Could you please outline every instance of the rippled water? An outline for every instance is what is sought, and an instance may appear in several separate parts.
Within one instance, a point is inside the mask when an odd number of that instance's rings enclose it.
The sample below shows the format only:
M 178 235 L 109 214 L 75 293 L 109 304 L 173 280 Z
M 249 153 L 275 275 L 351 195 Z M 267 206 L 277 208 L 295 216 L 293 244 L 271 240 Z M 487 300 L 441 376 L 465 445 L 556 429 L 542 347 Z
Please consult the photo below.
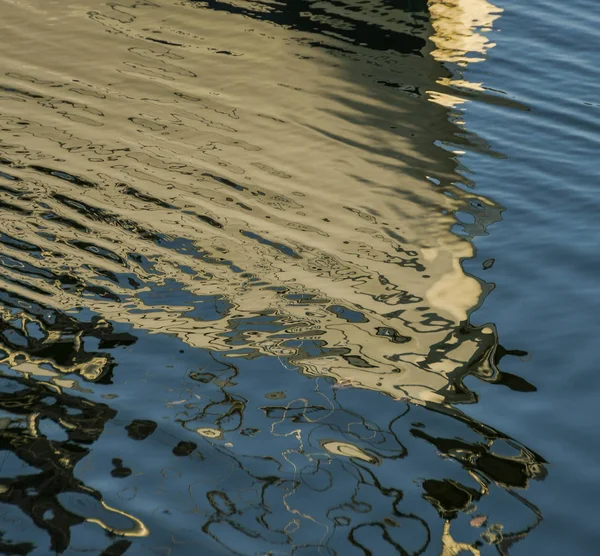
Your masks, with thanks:
M 598 313 L 596 155 L 600 126 L 596 64 L 598 7 L 589 0 L 558 6 L 548 0 L 534 0 L 526 6 L 482 0 L 200 1 L 121 2 L 2 0 L 0 74 L 0 442 L 0 551 L 5 554 L 193 555 L 528 554 L 594 554 L 598 456 L 592 442 L 596 375 L 591 356 Z

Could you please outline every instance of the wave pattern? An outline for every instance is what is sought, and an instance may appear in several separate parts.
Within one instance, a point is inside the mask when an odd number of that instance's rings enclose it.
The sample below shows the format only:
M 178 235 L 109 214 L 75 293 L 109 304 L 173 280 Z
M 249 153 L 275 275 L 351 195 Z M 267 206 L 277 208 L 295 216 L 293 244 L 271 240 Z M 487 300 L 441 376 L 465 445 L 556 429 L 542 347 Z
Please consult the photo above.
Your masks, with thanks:
M 495 546 L 503 553 L 542 519 L 539 511 L 517 492 L 545 474 L 543 458 L 511 438 L 464 415 L 455 405 L 479 401 L 463 381 L 468 374 L 527 393 L 535 387 L 497 367 L 503 355 L 524 355 L 501 347 L 493 325 L 473 326 L 468 319 L 492 286 L 465 273 L 461 262 L 474 256 L 472 239 L 500 220 L 503 207 L 477 193 L 459 154 L 465 150 L 498 157 L 481 138 L 468 133 L 443 95 L 491 97 L 485 90 L 458 85 L 442 54 L 452 44 L 442 30 L 453 13 L 420 3 L 381 3 L 160 2 L 52 4 L 4 1 L 1 6 L 6 44 L 0 76 L 0 307 L 2 380 L 0 434 L 8 463 L 0 479 L 0 501 L 11 524 L 2 538 L 5 550 L 21 554 L 90 550 L 105 554 L 147 554 L 149 549 L 171 554 L 354 554 L 480 553 Z M 506 499 L 507 516 L 490 516 L 489 499 Z M 461 543 L 450 533 L 453 520 L 460 524 Z

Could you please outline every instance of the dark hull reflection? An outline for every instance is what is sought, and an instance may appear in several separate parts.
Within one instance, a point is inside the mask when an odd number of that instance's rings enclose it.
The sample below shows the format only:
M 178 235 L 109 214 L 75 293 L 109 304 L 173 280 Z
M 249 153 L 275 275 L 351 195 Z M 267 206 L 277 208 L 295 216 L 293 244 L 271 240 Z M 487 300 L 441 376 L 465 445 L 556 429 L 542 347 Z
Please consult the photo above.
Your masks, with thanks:
M 303 0 L 296 2 L 277 3 L 273 2 L 258 2 L 239 4 L 215 0 L 202 1 L 198 0 L 198 4 L 210 9 L 248 17 L 282 26 L 289 29 L 315 35 L 316 40 L 307 42 L 312 47 L 322 47 L 342 52 L 353 53 L 357 52 L 321 42 L 331 37 L 353 45 L 381 51 L 393 51 L 401 53 L 418 55 L 426 45 L 425 39 L 418 35 L 427 28 L 427 2 L 423 0 L 406 0 L 399 2 L 382 1 L 378 2 L 337 2 L 328 4 L 316 1 Z M 396 19 L 400 14 L 401 20 Z
M 516 440 L 465 415 L 458 406 L 478 403 L 478 393 L 464 383 L 468 376 L 527 394 L 536 386 L 499 368 L 502 357 L 526 355 L 500 346 L 494 325 L 473 326 L 468 319 L 493 286 L 463 272 L 462 262 L 474 256 L 472 240 L 500 220 L 503 207 L 477 193 L 459 159 L 463 148 L 498 157 L 483 140 L 464 129 L 455 109 L 466 97 L 486 94 L 459 77 L 473 45 L 484 61 L 488 44 L 477 39 L 482 20 L 491 26 L 498 13 L 484 0 L 471 3 L 483 15 L 458 46 L 450 41 L 454 14 L 469 12 L 469 2 L 308 2 L 189 2 L 59 5 L 51 16 L 42 2 L 2 6 L 9 46 L 1 84 L 0 287 L 0 435 L 5 465 L 0 476 L 0 501 L 5 512 L 0 549 L 9 554 L 88 552 L 99 554 L 411 554 L 506 553 L 541 521 L 541 512 L 524 497 L 531 480 L 545 479 L 545 459 Z

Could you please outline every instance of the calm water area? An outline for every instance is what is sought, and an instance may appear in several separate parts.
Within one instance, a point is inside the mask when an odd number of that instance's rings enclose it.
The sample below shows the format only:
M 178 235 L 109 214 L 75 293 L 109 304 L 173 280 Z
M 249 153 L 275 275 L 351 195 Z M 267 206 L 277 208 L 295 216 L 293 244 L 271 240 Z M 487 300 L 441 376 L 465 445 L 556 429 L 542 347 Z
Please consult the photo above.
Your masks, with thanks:
M 596 366 L 600 308 L 600 201 L 596 191 L 600 169 L 600 3 L 595 0 L 326 0 L 0 0 L 0 553 L 10 555 L 188 556 L 201 555 L 385 556 L 390 555 L 593 555 L 599 552 L 600 451 L 597 428 L 600 381 Z

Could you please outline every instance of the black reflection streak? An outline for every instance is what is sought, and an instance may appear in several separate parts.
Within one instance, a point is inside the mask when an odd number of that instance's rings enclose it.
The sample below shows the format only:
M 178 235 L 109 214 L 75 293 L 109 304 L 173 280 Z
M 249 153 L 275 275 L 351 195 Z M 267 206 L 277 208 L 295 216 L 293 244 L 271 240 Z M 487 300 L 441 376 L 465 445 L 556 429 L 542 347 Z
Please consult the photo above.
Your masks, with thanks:
M 392 50 L 403 53 L 419 55 L 426 43 L 424 39 L 411 34 L 385 29 L 375 23 L 337 13 L 333 18 L 330 8 L 336 5 L 347 9 L 350 13 L 364 11 L 368 13 L 368 6 L 360 7 L 351 2 L 331 2 L 327 7 L 313 0 L 302 0 L 278 5 L 267 2 L 256 2 L 249 6 L 214 0 L 191 0 L 207 8 L 245 16 L 251 18 L 269 22 L 286 28 L 318 35 L 333 36 L 356 46 L 361 46 L 380 51 Z M 407 12 L 426 13 L 426 2 L 405 2 L 400 8 Z M 319 41 L 312 41 L 307 44 L 313 47 L 323 47 L 329 49 L 336 49 L 334 45 L 325 45 Z M 397 2 L 382 2 L 382 7 L 397 8 Z M 338 51 L 352 52 L 338 47 Z
M 10 388 L 10 393 L 5 391 L 0 394 L 0 409 L 8 418 L 0 434 L 0 449 L 15 455 L 20 460 L 35 469 L 35 473 L 0 479 L 0 502 L 15 505 L 33 520 L 36 526 L 47 532 L 51 540 L 51 549 L 59 553 L 67 549 L 70 542 L 70 529 L 85 520 L 62 507 L 57 495 L 68 492 L 79 493 L 101 499 L 100 494 L 88 488 L 74 476 L 74 467 L 91 452 L 89 447 L 102 433 L 106 422 L 113 418 L 117 412 L 105 405 L 92 403 L 85 399 L 61 393 L 44 384 L 18 378 L 2 376 L 3 390 Z M 65 430 L 69 439 L 61 442 L 49 439 L 39 434 L 38 425 L 41 420 L 50 420 Z

